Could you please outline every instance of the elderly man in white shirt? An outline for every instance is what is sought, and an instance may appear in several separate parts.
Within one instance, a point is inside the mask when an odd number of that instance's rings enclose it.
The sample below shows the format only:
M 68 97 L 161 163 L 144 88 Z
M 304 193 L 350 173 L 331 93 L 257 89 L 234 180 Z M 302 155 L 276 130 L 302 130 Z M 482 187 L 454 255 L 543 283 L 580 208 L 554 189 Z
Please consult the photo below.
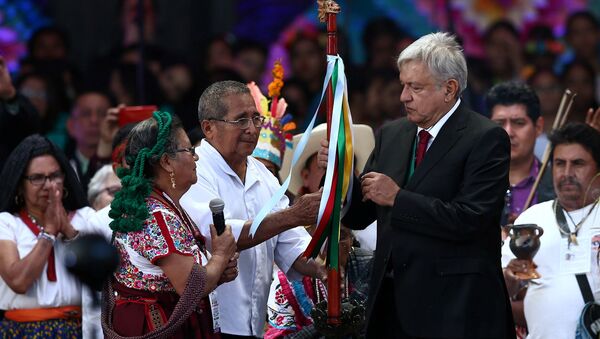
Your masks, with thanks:
M 280 187 L 279 182 L 263 164 L 250 156 L 256 146 L 261 125 L 264 119 L 258 112 L 254 101 L 246 85 L 235 81 L 222 81 L 214 84 L 205 90 L 200 99 L 198 110 L 199 118 L 205 137 L 196 151 L 199 156 L 196 169 L 198 180 L 180 201 L 205 237 L 210 237 L 209 226 L 212 222 L 212 215 L 208 207 L 209 200 L 220 197 L 225 203 L 224 215 L 227 224 L 231 225 L 240 253 L 238 261 L 239 274 L 235 281 L 221 285 L 217 290 L 220 313 L 220 323 L 223 338 L 249 337 L 262 337 L 266 314 L 266 307 L 274 262 L 288 275 L 294 271 L 302 275 L 324 278 L 326 272 L 313 261 L 308 261 L 301 257 L 310 240 L 310 236 L 301 225 L 310 225 L 316 221 L 320 197 L 320 192 L 299 197 L 295 204 L 288 207 L 289 200 L 284 196 L 262 222 L 253 237 L 249 235 L 250 225 L 261 209 Z

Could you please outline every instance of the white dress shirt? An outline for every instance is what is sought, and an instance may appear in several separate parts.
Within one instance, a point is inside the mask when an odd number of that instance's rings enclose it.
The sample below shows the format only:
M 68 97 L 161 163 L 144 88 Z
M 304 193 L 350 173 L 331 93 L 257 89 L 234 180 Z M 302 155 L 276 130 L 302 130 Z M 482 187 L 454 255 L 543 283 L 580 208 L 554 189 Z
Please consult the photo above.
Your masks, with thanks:
M 460 97 L 453 106 L 448 113 L 447 113 L 431 127 L 425 130 L 432 136 L 428 140 L 427 151 L 439 133 L 441 129 L 446 122 L 450 117 L 456 110 L 461 102 Z M 417 127 L 417 139 L 418 137 L 418 133 L 425 128 Z
M 274 261 L 283 272 L 288 274 L 293 263 L 303 252 L 310 241 L 310 236 L 303 227 L 295 227 L 249 249 L 241 251 L 238 261 L 239 274 L 236 280 L 217 287 L 217 299 L 219 304 L 221 331 L 228 334 L 262 337 L 267 311 L 267 303 Z M 211 199 L 220 198 L 225 202 L 224 215 L 226 224 L 230 225 L 237 241 L 246 220 L 252 219 L 258 214 L 262 207 L 274 194 L 280 186 L 276 178 L 256 159 L 248 156 L 244 183 L 225 161 L 219 152 L 204 139 L 196 150 L 200 159 L 196 162 L 198 180 L 179 201 L 207 239 L 207 247 L 211 248 L 209 226 L 212 222 L 212 214 L 208 206 Z M 285 195 L 272 211 L 280 210 L 288 207 L 289 201 Z

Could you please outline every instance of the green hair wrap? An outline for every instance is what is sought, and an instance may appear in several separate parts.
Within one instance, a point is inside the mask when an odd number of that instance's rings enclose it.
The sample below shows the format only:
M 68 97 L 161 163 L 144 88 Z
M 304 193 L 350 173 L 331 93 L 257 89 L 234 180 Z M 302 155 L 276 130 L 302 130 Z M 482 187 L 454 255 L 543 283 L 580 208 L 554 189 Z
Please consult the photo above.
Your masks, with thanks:
M 111 209 L 108 216 L 113 219 L 109 227 L 116 232 L 132 232 L 142 230 L 144 221 L 150 216 L 144 199 L 149 196 L 152 190 L 152 184 L 149 178 L 144 177 L 144 169 L 147 159 L 157 155 L 160 156 L 164 153 L 165 145 L 168 139 L 171 127 L 172 117 L 168 112 L 154 111 L 153 116 L 157 123 L 157 140 L 155 145 L 150 149 L 146 147 L 140 150 L 135 159 L 131 169 L 122 168 L 116 171 L 121 180 L 122 187 L 120 191 L 116 193 L 115 197 L 111 204 Z

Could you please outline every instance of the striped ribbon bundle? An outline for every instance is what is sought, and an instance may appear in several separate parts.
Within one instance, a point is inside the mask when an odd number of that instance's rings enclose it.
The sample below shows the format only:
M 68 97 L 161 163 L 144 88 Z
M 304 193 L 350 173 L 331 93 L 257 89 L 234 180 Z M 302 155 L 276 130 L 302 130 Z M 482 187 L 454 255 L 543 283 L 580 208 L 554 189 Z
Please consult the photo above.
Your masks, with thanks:
M 307 257 L 316 257 L 324 243 L 329 237 L 328 248 L 328 265 L 330 269 L 338 270 L 340 220 L 345 211 L 341 206 L 345 200 L 345 206 L 349 206 L 352 189 L 352 177 L 354 170 L 353 140 L 351 127 L 352 123 L 348 101 L 347 86 L 344 63 L 340 56 L 327 55 L 327 70 L 323 85 L 319 106 L 323 103 L 326 88 L 330 80 L 333 87 L 334 95 L 333 110 L 331 120 L 329 143 L 329 154 L 334 156 L 329 156 L 323 193 L 320 204 L 316 230 L 311 241 L 304 254 Z M 250 236 L 253 236 L 264 218 L 284 195 L 289 185 L 292 171 L 305 148 L 313 128 L 319 108 L 316 108 L 310 123 L 294 151 L 290 172 L 280 188 L 260 211 L 254 219 L 250 229 Z
M 329 155 L 324 187 L 320 205 L 317 226 L 312 239 L 303 256 L 315 258 L 325 242 L 329 238 L 327 252 L 327 262 L 330 269 L 338 270 L 339 241 L 340 233 L 340 220 L 345 212 L 342 208 L 342 204 L 349 206 L 352 189 L 352 178 L 354 170 L 354 155 L 353 150 L 352 121 L 348 102 L 347 85 L 342 58 L 337 57 L 333 66 L 332 77 L 332 83 L 334 94 L 334 99 L 329 138 Z

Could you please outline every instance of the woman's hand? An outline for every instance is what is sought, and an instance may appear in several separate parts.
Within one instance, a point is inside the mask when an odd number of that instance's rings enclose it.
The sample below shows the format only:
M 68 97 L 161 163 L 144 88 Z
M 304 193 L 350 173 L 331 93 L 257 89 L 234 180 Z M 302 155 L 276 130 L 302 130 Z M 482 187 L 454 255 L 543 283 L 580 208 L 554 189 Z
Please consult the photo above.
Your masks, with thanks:
M 64 221 L 68 221 L 65 210 L 62 203 L 62 189 L 57 186 L 53 181 L 50 185 L 49 194 L 48 205 L 45 211 L 44 218 L 44 223 L 43 227 L 45 232 L 56 236 L 62 230 Z
M 232 281 L 237 277 L 238 273 L 238 269 L 237 265 L 238 265 L 239 252 L 235 252 L 234 256 L 230 259 L 228 264 L 226 268 L 220 278 L 218 284 L 220 285 L 224 283 Z
M 232 281 L 237 275 L 237 257 L 235 257 L 234 262 L 231 261 L 237 249 L 237 245 L 230 226 L 226 224 L 224 232 L 218 236 L 214 225 L 210 225 L 211 236 L 212 240 L 212 247 L 211 258 L 206 266 L 207 274 L 205 289 L 206 292 L 209 293 L 216 288 L 218 284 L 222 282 L 223 276 L 226 274 Z M 236 276 L 232 276 L 234 272 Z
M 224 231 L 221 235 L 217 235 L 214 225 L 210 225 L 212 244 L 212 249 L 211 256 L 220 256 L 228 260 L 233 257 L 237 249 L 236 242 L 229 225 L 226 225 Z

